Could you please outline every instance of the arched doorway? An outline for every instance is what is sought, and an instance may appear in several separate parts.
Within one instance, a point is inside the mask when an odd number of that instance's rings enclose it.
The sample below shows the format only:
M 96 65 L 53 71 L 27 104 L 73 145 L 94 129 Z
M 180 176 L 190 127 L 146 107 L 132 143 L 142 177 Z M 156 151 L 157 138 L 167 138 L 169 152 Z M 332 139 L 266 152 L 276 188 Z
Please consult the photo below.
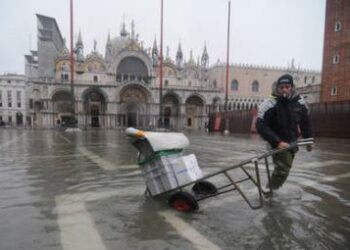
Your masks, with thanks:
M 132 84 L 125 87 L 121 90 L 120 95 L 121 111 L 118 117 L 118 123 L 123 126 L 143 127 L 150 126 L 148 125 L 155 122 L 150 119 L 149 114 L 148 99 L 149 93 L 146 88 L 140 85 L 136 84 Z
M 180 122 L 179 118 L 180 114 L 180 104 L 179 97 L 174 93 L 167 93 L 163 98 L 163 103 L 164 127 L 167 128 L 171 128 L 180 129 Z
M 98 88 L 91 88 L 87 90 L 86 90 L 84 94 L 83 95 L 84 105 L 85 119 L 85 124 L 90 126 L 93 127 L 99 127 L 104 126 L 105 123 L 104 118 L 105 120 L 106 104 L 106 98 L 102 91 Z
M 63 90 L 56 92 L 52 97 L 53 110 L 54 116 L 53 120 L 54 118 L 53 124 L 60 125 L 62 124 L 63 126 L 69 123 L 73 111 L 72 102 L 72 97 L 71 93 L 65 90 Z
M 185 126 L 190 129 L 199 129 L 203 127 L 202 125 L 203 121 L 204 101 L 198 96 L 190 96 L 186 101 L 186 122 Z

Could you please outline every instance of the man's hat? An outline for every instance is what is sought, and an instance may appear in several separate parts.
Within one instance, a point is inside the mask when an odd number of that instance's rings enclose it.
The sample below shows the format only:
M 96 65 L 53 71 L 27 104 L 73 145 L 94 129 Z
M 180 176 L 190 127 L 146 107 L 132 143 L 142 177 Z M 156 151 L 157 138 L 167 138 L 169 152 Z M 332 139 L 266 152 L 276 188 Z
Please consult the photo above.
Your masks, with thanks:
M 286 74 L 282 75 L 282 76 L 278 78 L 277 82 L 277 86 L 279 86 L 281 84 L 290 84 L 292 87 L 294 83 L 293 82 L 293 78 L 292 76 L 288 74 Z

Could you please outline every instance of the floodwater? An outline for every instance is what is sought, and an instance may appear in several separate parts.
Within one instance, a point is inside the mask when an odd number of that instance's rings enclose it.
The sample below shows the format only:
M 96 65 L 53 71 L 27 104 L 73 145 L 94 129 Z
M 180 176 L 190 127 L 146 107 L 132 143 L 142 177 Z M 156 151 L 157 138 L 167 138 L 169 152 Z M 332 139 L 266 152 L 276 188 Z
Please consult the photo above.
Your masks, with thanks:
M 136 163 L 136 151 L 122 130 L 94 130 L 79 132 L 72 132 L 0 129 L 0 249 L 9 250 L 92 249 L 96 250 L 113 249 L 330 249 L 349 249 L 350 241 L 350 140 L 318 138 L 314 150 L 309 153 L 301 148 L 297 155 L 287 183 L 270 198 L 264 200 L 264 207 L 253 211 L 237 192 L 232 192 L 199 202 L 200 208 L 197 213 L 180 213 L 170 209 L 165 201 L 155 201 L 144 196 L 145 183 Z M 202 169 L 206 174 L 215 172 L 266 151 L 265 143 L 256 136 L 246 135 L 234 135 L 224 136 L 220 134 L 187 133 L 191 145 L 185 152 L 195 154 Z M 248 182 L 241 185 L 254 204 L 258 201 L 256 190 Z M 262 182 L 266 183 L 266 172 L 260 167 Z M 248 171 L 253 174 L 253 168 L 248 165 Z M 234 178 L 242 173 L 231 173 Z M 222 180 L 219 177 L 212 182 Z

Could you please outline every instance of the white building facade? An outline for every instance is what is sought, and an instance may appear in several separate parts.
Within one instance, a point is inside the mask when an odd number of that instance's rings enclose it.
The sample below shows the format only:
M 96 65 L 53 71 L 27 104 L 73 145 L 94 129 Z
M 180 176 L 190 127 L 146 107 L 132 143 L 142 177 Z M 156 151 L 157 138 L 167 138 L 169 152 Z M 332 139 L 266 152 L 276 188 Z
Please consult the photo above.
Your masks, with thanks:
M 6 74 L 4 75 L 0 75 L 0 122 L 2 125 L 17 126 L 22 126 L 26 125 L 27 110 L 26 103 L 26 93 L 27 87 L 24 75 L 10 74 Z

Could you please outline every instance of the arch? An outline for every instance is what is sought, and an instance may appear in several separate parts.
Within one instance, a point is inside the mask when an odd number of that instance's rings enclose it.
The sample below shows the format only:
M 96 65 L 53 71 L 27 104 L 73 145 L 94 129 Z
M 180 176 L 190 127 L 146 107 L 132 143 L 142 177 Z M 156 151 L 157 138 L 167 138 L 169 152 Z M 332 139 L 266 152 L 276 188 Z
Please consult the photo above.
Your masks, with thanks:
M 239 85 L 238 81 L 235 79 L 234 78 L 231 82 L 231 91 L 238 91 Z
M 53 106 L 53 109 L 54 113 L 66 113 L 67 115 L 71 113 L 72 113 L 72 96 L 70 92 L 66 90 L 58 90 L 54 92 L 51 98 Z
M 124 50 L 118 54 L 113 65 L 115 68 L 117 82 L 126 81 L 135 81 L 149 83 L 151 74 L 152 66 L 151 68 L 152 63 L 148 55 L 140 51 L 132 51 Z
M 140 102 L 149 103 L 151 98 L 151 94 L 149 90 L 142 85 L 131 83 L 133 84 L 128 84 L 123 86 L 119 93 L 119 97 L 117 98 L 121 103 L 134 102 Z
M 122 88 L 119 94 L 119 100 L 121 104 L 121 109 L 119 115 L 118 114 L 121 125 L 128 126 L 144 127 L 152 123 L 154 125 L 154 121 L 151 120 L 149 114 L 149 104 L 151 100 L 151 95 L 148 89 L 142 85 L 138 84 L 128 84 Z
M 58 101 L 64 101 L 66 100 L 71 101 L 72 99 L 72 97 L 70 91 L 63 89 L 60 89 L 56 90 L 52 93 L 51 98 L 51 99 L 53 102 Z
M 82 100 L 86 100 L 85 99 L 90 92 L 97 92 L 100 96 L 101 94 L 107 103 L 109 99 L 109 98 L 105 91 L 102 89 L 96 86 L 94 86 L 92 87 L 87 88 L 82 92 L 81 96 Z
M 200 119 L 202 118 L 204 110 L 204 100 L 198 95 L 192 95 L 187 98 L 187 99 L 185 103 L 186 117 L 186 126 L 189 128 L 198 128 L 200 125 Z
M 164 126 L 167 128 L 179 127 L 179 119 L 181 111 L 180 108 L 181 99 L 180 98 L 175 92 L 167 92 L 163 97 L 163 104 Z
M 103 126 L 104 124 L 104 116 L 107 110 L 107 104 L 108 100 L 107 96 L 104 92 L 103 90 L 98 87 L 90 87 L 85 90 L 82 94 L 83 104 L 86 119 L 88 120 L 84 123 L 89 124 L 93 127 L 101 127 L 101 121 Z
M 38 100 L 41 99 L 41 91 L 38 89 L 33 89 L 32 92 L 32 96 L 34 100 Z
M 252 92 L 259 92 L 259 85 L 260 85 L 258 81 L 256 80 L 254 80 L 252 84 Z

